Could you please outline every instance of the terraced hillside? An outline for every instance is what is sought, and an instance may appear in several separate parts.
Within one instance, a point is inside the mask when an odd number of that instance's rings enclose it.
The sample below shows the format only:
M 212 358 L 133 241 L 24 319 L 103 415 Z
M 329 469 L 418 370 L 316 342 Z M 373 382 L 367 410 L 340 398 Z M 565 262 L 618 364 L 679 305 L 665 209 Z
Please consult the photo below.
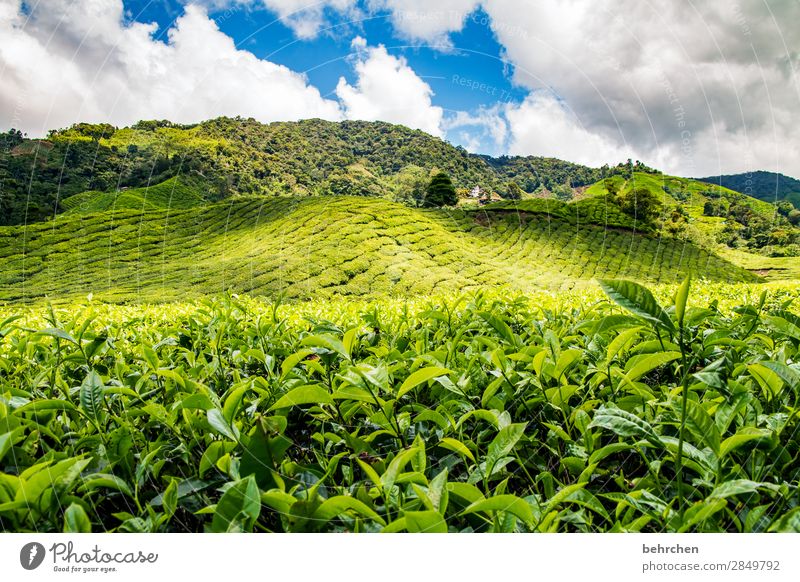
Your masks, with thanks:
M 355 197 L 282 198 L 251 197 L 193 208 L 141 212 L 127 209 L 77 216 L 62 216 L 53 221 L 0 229 L 0 301 L 30 301 L 47 297 L 59 302 L 90 293 L 107 301 L 166 301 L 228 290 L 299 298 L 391 294 L 409 295 L 468 290 L 485 285 L 505 285 L 521 290 L 567 288 L 599 276 L 675 282 L 689 270 L 710 280 L 753 281 L 758 277 L 690 243 L 642 235 L 624 228 L 606 228 L 570 220 L 558 215 L 509 212 L 413 209 L 386 200 Z
M 786 214 L 786 209 L 779 209 L 774 205 L 721 186 L 690 179 L 664 175 L 634 172 L 629 180 L 617 175 L 599 181 L 584 191 L 583 196 L 609 199 L 617 193 L 645 190 L 661 203 L 662 223 L 666 226 L 676 226 L 697 243 L 722 253 L 732 249 L 772 258 L 785 258 L 785 270 L 791 270 L 791 263 L 797 262 L 800 255 L 800 228 Z M 758 262 L 757 257 L 739 263 L 748 265 Z M 678 224 L 669 222 L 678 219 Z
M 109 210 L 127 208 L 138 210 L 150 210 L 176 208 L 190 208 L 204 203 L 204 185 L 201 180 L 195 177 L 180 175 L 168 179 L 160 183 L 148 186 L 108 192 L 87 191 L 68 197 L 60 202 L 60 206 L 65 209 L 65 214 L 84 214 Z

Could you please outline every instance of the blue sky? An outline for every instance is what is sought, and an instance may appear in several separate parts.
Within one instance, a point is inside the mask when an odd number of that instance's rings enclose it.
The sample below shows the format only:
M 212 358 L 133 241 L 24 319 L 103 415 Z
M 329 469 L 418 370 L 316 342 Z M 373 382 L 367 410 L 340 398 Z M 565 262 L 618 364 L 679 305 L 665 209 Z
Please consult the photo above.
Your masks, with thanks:
M 383 120 L 427 131 L 477 153 L 550 156 L 594 166 L 633 158 L 677 175 L 698 176 L 762 169 L 800 176 L 800 136 L 795 129 L 800 96 L 800 3 L 745 0 L 732 5 L 708 0 L 666 0 L 653 5 L 634 0 L 267 0 L 6 0 L 0 4 L 0 129 L 19 128 L 34 137 L 79 122 L 107 122 L 120 126 L 155 117 L 189 124 L 222 115 L 252 117 L 263 122 L 309 118 Z
M 434 43 L 410 39 L 398 33 L 391 23 L 391 13 L 383 9 L 355 18 L 329 11 L 326 23 L 315 37 L 309 39 L 301 38 L 272 11 L 260 5 L 229 6 L 208 4 L 208 13 L 222 32 L 231 37 L 239 48 L 251 52 L 257 57 L 277 63 L 304 74 L 324 97 L 335 98 L 335 91 L 341 76 L 354 84 L 357 80 L 351 61 L 354 52 L 350 42 L 356 37 L 364 38 L 369 46 L 383 45 L 391 55 L 402 56 L 416 73 L 433 91 L 432 103 L 443 108 L 447 117 L 460 112 L 473 112 L 496 105 L 523 101 L 528 91 L 513 82 L 513 64 L 503 58 L 503 48 L 488 25 L 490 16 L 480 7 L 467 14 L 462 29 L 449 35 L 450 44 L 445 51 Z M 184 3 L 176 0 L 126 0 L 124 4 L 129 18 L 144 23 L 155 22 L 159 27 L 155 37 L 164 40 L 168 31 L 183 13 Z M 499 143 L 478 128 L 461 127 L 445 130 L 445 137 L 452 142 L 478 152 L 497 155 L 505 153 L 507 145 L 504 141 Z

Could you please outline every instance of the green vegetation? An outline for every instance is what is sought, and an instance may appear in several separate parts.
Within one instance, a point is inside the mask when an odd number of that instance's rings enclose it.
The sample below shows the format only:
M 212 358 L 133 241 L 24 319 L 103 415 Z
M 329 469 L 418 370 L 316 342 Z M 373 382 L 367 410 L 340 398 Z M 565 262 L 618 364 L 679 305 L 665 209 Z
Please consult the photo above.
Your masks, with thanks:
M 758 277 L 689 242 L 626 229 L 632 219 L 619 212 L 602 215 L 610 207 L 588 200 L 568 205 L 555 201 L 537 201 L 554 207 L 553 213 L 527 214 L 504 211 L 415 209 L 381 199 L 354 197 L 286 198 L 249 197 L 194 208 L 145 211 L 128 209 L 72 216 L 22 227 L 0 227 L 0 301 L 36 301 L 46 297 L 59 303 L 91 293 L 107 301 L 168 301 L 226 291 L 271 294 L 285 293 L 287 297 L 301 299 L 341 296 L 425 295 L 500 286 L 526 291 L 584 286 L 595 277 L 626 277 L 651 282 L 678 282 L 691 270 L 715 281 L 756 281 Z M 586 215 L 603 220 L 615 229 L 583 222 Z
M 74 195 L 61 201 L 61 207 L 65 209 L 65 214 L 84 214 L 124 208 L 143 210 L 170 209 L 170 208 L 181 209 L 203 205 L 205 192 L 202 181 L 196 178 L 192 179 L 184 176 L 177 176 L 148 187 L 128 189 L 109 193 L 89 191 Z
M 659 289 L 658 297 L 672 296 L 667 309 L 645 289 L 625 281 L 605 281 L 602 286 L 623 311 L 591 291 L 551 297 L 468 295 L 446 300 L 383 300 L 373 304 L 315 302 L 288 306 L 234 296 L 158 307 L 113 307 L 92 303 L 64 309 L 0 313 L 0 530 L 21 532 L 94 531 L 555 532 L 743 532 L 798 531 L 800 473 L 798 431 L 800 318 L 786 306 L 798 297 L 798 288 L 774 288 L 746 306 L 740 303 L 759 289 L 719 285 Z
M 754 171 L 740 174 L 698 178 L 699 181 L 706 182 L 724 187 L 770 203 L 789 201 L 795 208 L 800 209 L 800 180 L 781 174 L 764 171 Z
M 218 118 L 195 125 L 179 125 L 166 121 L 142 121 L 129 128 L 118 129 L 106 124 L 77 124 L 70 128 L 51 132 L 46 140 L 27 140 L 15 130 L 0 135 L 0 225 L 21 224 L 47 219 L 67 208 L 62 201 L 83 192 L 82 203 L 89 208 L 105 208 L 119 192 L 156 185 L 176 176 L 201 183 L 202 197 L 212 201 L 238 195 L 355 195 L 387 198 L 420 206 L 425 185 L 436 172 L 447 173 L 457 190 L 467 191 L 475 187 L 513 199 L 536 193 L 553 192 L 568 200 L 574 187 L 586 186 L 610 174 L 628 175 L 633 169 L 650 170 L 632 163 L 597 169 L 549 158 L 519 157 L 495 159 L 474 155 L 424 132 L 382 122 L 330 122 L 319 120 L 264 124 L 248 119 Z
M 634 172 L 630 179 L 613 176 L 596 183 L 586 190 L 585 195 L 616 201 L 623 210 L 630 214 L 643 211 L 660 230 L 671 236 L 685 236 L 710 249 L 737 249 L 774 257 L 800 257 L 800 229 L 792 222 L 800 219 L 800 212 L 796 219 L 791 208 L 779 207 L 728 189 L 688 179 L 647 173 Z M 644 208 L 637 208 L 636 200 L 646 200 Z
M 383 123 L 310 121 L 264 125 L 248 120 L 221 118 L 190 127 L 149 120 L 121 130 L 104 124 L 79 124 L 36 141 L 8 131 L 0 147 L 0 315 L 0 531 L 181 531 L 524 532 L 755 532 L 800 530 L 800 365 L 800 288 L 796 282 L 763 283 L 764 279 L 799 280 L 797 211 L 697 181 L 664 176 L 636 161 L 596 170 L 548 158 L 481 158 L 418 131 Z M 459 204 L 458 193 L 473 190 L 485 197 Z
M 593 225 L 651 232 L 654 230 L 651 224 L 634 218 L 625 213 L 615 204 L 608 203 L 603 197 L 592 197 L 569 203 L 552 198 L 543 198 L 496 202 L 485 205 L 482 210 L 490 215 L 500 212 L 515 212 L 521 217 L 528 215 L 536 215 L 562 220 L 572 225 Z
M 458 197 L 449 176 L 446 173 L 440 172 L 433 176 L 426 189 L 426 194 L 424 204 L 425 207 L 431 207 L 454 206 L 458 203 Z

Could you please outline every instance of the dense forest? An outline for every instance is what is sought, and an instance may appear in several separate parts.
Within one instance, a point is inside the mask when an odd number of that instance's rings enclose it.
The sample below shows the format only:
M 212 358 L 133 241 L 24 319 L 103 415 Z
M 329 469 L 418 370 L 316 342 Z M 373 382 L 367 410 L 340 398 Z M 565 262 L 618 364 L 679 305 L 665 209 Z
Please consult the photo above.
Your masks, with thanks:
M 778 173 L 763 171 L 755 171 L 745 173 L 698 178 L 699 181 L 716 184 L 771 203 L 786 201 L 790 202 L 796 209 L 800 209 L 800 180 Z
M 19 224 L 48 218 L 66 209 L 63 200 L 86 191 L 102 193 L 156 185 L 177 175 L 188 177 L 203 198 L 212 202 L 236 194 L 277 195 L 346 195 L 381 196 L 420 207 L 429 178 L 439 171 L 448 174 L 461 195 L 475 188 L 510 199 L 529 195 L 570 197 L 572 189 L 589 185 L 608 175 L 650 170 L 641 164 L 629 161 L 616 167 L 591 168 L 551 158 L 479 156 L 423 132 L 383 122 L 346 121 L 339 123 L 316 120 L 262 124 L 252 119 L 220 118 L 193 125 L 179 125 L 166 121 L 142 121 L 129 128 L 116 128 L 107 124 L 77 124 L 67 129 L 51 131 L 45 140 L 28 139 L 13 129 L 0 137 L 0 224 Z

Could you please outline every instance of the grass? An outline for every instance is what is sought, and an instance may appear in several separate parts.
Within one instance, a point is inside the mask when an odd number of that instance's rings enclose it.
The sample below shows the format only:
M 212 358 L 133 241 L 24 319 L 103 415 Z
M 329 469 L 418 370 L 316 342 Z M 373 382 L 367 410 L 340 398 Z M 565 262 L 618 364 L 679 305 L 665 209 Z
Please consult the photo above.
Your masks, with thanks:
M 0 229 L 0 301 L 68 300 L 92 293 L 107 301 L 166 301 L 230 291 L 303 299 L 340 296 L 425 295 L 499 286 L 526 293 L 538 289 L 560 290 L 587 285 L 596 277 L 625 277 L 653 283 L 675 283 L 691 270 L 714 282 L 757 281 L 758 277 L 692 243 L 581 223 L 553 215 L 413 209 L 381 199 L 350 197 L 317 198 L 241 198 L 196 208 L 147 211 L 128 209 L 61 217 L 49 222 Z

